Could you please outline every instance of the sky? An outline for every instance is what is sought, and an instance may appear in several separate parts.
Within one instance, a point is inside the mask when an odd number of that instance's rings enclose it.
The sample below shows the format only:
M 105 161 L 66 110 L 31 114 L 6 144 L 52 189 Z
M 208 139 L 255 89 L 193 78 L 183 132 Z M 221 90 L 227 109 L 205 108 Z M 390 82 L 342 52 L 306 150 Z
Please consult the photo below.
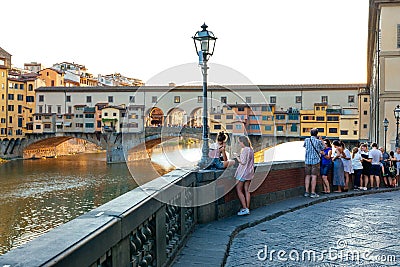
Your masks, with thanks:
M 216 43 L 214 54 L 209 61 L 235 70 L 245 76 L 254 84 L 317 84 L 366 83 L 367 66 L 368 0 L 290 0 L 280 1 L 264 0 L 242 1 L 232 0 L 204 1 L 164 0 L 137 1 L 129 0 L 72 0 L 57 2 L 50 0 L 15 0 L 1 2 L 0 7 L 3 26 L 0 32 L 0 46 L 12 55 L 13 66 L 22 67 L 25 62 L 40 62 L 46 67 L 51 67 L 54 63 L 66 61 L 85 65 L 90 73 L 95 75 L 119 72 L 123 75 L 149 81 L 163 71 L 184 64 L 198 62 L 192 37 L 204 22 L 218 39 Z M 199 81 L 202 76 L 199 69 Z

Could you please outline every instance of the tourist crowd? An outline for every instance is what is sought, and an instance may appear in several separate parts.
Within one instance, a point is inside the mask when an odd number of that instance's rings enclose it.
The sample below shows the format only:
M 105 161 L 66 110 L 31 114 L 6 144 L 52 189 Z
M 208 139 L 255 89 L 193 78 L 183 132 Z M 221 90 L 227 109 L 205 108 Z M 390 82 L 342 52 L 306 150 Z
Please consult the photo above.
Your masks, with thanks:
M 306 150 L 305 161 L 305 191 L 304 196 L 314 198 L 319 196 L 315 191 L 318 174 L 322 179 L 322 193 L 327 194 L 331 193 L 331 183 L 334 191 L 338 193 L 348 191 L 349 189 L 360 190 L 378 189 L 382 186 L 387 187 L 394 187 L 398 186 L 398 182 L 400 166 L 400 148 L 396 148 L 396 151 L 390 151 L 388 154 L 383 147 L 378 147 L 377 143 L 372 143 L 370 148 L 366 143 L 359 144 L 361 146 L 352 148 L 351 152 L 341 140 L 335 140 L 332 142 L 328 139 L 319 138 L 317 129 L 312 129 L 310 138 L 305 139 L 304 146 Z M 328 179 L 329 174 L 332 174 L 332 184 Z

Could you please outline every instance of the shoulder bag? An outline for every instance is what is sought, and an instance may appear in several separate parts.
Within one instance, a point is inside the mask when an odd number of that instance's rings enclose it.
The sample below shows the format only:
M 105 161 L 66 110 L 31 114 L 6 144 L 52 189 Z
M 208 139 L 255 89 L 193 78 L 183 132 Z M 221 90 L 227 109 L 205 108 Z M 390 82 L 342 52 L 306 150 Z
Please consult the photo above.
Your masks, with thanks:
M 322 157 L 320 153 L 321 152 L 318 152 L 313 143 L 311 138 L 309 139 L 312 146 L 318 155 L 319 155 L 320 161 L 322 161 Z

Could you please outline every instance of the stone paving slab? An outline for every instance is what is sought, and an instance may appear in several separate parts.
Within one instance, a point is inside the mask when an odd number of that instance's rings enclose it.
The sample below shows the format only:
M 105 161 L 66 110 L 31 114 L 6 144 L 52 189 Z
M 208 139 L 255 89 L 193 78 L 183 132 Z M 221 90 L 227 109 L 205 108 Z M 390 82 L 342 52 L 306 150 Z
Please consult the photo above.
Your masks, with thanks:
M 286 266 L 287 262 L 291 266 L 400 266 L 400 248 L 399 244 L 400 234 L 398 230 L 400 223 L 398 217 L 389 215 L 400 213 L 400 192 L 386 192 L 381 194 L 368 195 L 336 201 L 328 201 L 312 207 L 295 211 L 269 221 L 264 222 L 242 231 L 233 239 L 225 266 Z M 309 219 L 322 212 L 326 215 L 316 220 Z M 291 227 L 287 227 L 288 222 L 292 222 Z M 275 232 L 285 233 L 280 235 Z
M 337 199 L 395 191 L 399 191 L 399 187 L 395 189 L 386 189 L 363 191 L 352 191 L 344 193 L 333 193 L 328 195 L 324 195 L 314 199 L 301 196 L 274 203 L 268 205 L 251 211 L 250 216 L 235 216 L 205 224 L 198 225 L 193 233 L 175 260 L 172 266 L 180 267 L 186 266 L 236 266 L 266 266 L 266 264 L 254 265 L 254 262 L 246 262 L 249 258 L 248 252 L 240 252 L 242 247 L 257 249 L 262 245 L 261 238 L 264 233 L 277 242 L 284 239 L 288 249 L 294 245 L 305 246 L 311 241 L 301 241 L 303 235 L 291 229 L 291 226 L 296 226 L 303 227 L 291 219 L 279 216 L 313 205 Z M 317 211 L 305 217 L 299 212 L 298 217 L 304 219 L 317 226 L 326 215 L 326 211 L 319 209 Z M 393 244 L 385 246 L 364 237 L 360 236 L 360 240 L 355 244 L 368 248 L 380 246 L 384 249 L 397 251 Z M 351 223 L 351 215 L 344 215 L 344 221 L 336 222 L 329 222 L 323 227 L 330 227 L 333 229 L 347 225 L 354 227 Z M 240 247 L 234 251 L 244 260 L 235 261 L 228 256 L 232 245 Z M 308 262 L 307 266 L 345 266 L 342 264 L 338 264 L 334 262 L 320 262 L 314 265 Z M 256 237 L 247 234 L 243 230 L 250 227 L 259 228 Z M 318 248 L 323 245 L 326 240 L 321 240 L 320 236 L 310 237 Z M 262 224 L 278 217 L 280 218 L 279 224 L 269 224 L 267 229 Z M 379 220 L 375 222 L 372 220 L 365 224 L 372 229 L 375 229 Z M 364 262 L 365 266 L 386 266 L 371 262 Z M 339 211 L 349 209 L 352 205 L 347 203 L 342 207 L 338 208 Z M 279 262 L 279 266 L 296 266 L 291 263 Z M 364 208 L 368 214 L 368 208 L 374 205 L 366 203 Z M 280 228 L 283 224 L 288 225 L 283 232 Z M 354 213 L 361 212 L 358 210 L 353 210 Z M 301 240 L 297 244 L 295 240 Z M 334 241 L 328 241 L 335 245 Z M 396 218 L 398 213 L 393 217 Z M 336 234 L 340 237 L 340 233 Z

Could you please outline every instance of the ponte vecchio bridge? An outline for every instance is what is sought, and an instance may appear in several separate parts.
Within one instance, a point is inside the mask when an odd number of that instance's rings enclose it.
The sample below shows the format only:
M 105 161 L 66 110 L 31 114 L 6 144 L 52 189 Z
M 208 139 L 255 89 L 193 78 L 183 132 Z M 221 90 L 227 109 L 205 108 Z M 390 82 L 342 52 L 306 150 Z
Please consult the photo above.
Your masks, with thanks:
M 138 149 L 142 143 L 142 152 L 167 138 L 175 138 L 179 136 L 190 136 L 201 140 L 202 90 L 200 86 L 171 86 L 114 87 L 44 87 L 36 89 L 36 107 L 31 130 L 27 130 L 25 136 L 9 138 L 3 138 L 0 142 L 0 156 L 6 158 L 21 157 L 24 149 L 36 147 L 40 149 L 41 145 L 52 142 L 55 144 L 70 138 L 79 138 L 93 143 L 107 150 L 107 162 L 118 162 L 123 160 L 123 150 Z M 260 147 L 273 145 L 273 139 L 281 137 L 282 141 L 298 139 L 301 135 L 300 119 L 283 122 L 281 129 L 275 129 L 274 112 L 286 112 L 290 110 L 312 110 L 315 103 L 325 102 L 327 106 L 358 108 L 360 92 L 365 88 L 365 84 L 340 84 L 338 85 L 265 85 L 261 86 L 249 85 L 209 86 L 210 130 L 212 134 L 223 130 L 235 136 L 247 132 Z M 251 108 L 251 114 L 235 114 L 228 120 L 229 107 L 236 106 L 238 113 L 241 105 Z M 285 124 L 296 125 L 295 129 L 287 130 Z M 273 118 L 269 123 L 260 117 Z M 263 114 L 265 106 L 267 114 Z M 141 157 L 137 152 L 135 157 Z

